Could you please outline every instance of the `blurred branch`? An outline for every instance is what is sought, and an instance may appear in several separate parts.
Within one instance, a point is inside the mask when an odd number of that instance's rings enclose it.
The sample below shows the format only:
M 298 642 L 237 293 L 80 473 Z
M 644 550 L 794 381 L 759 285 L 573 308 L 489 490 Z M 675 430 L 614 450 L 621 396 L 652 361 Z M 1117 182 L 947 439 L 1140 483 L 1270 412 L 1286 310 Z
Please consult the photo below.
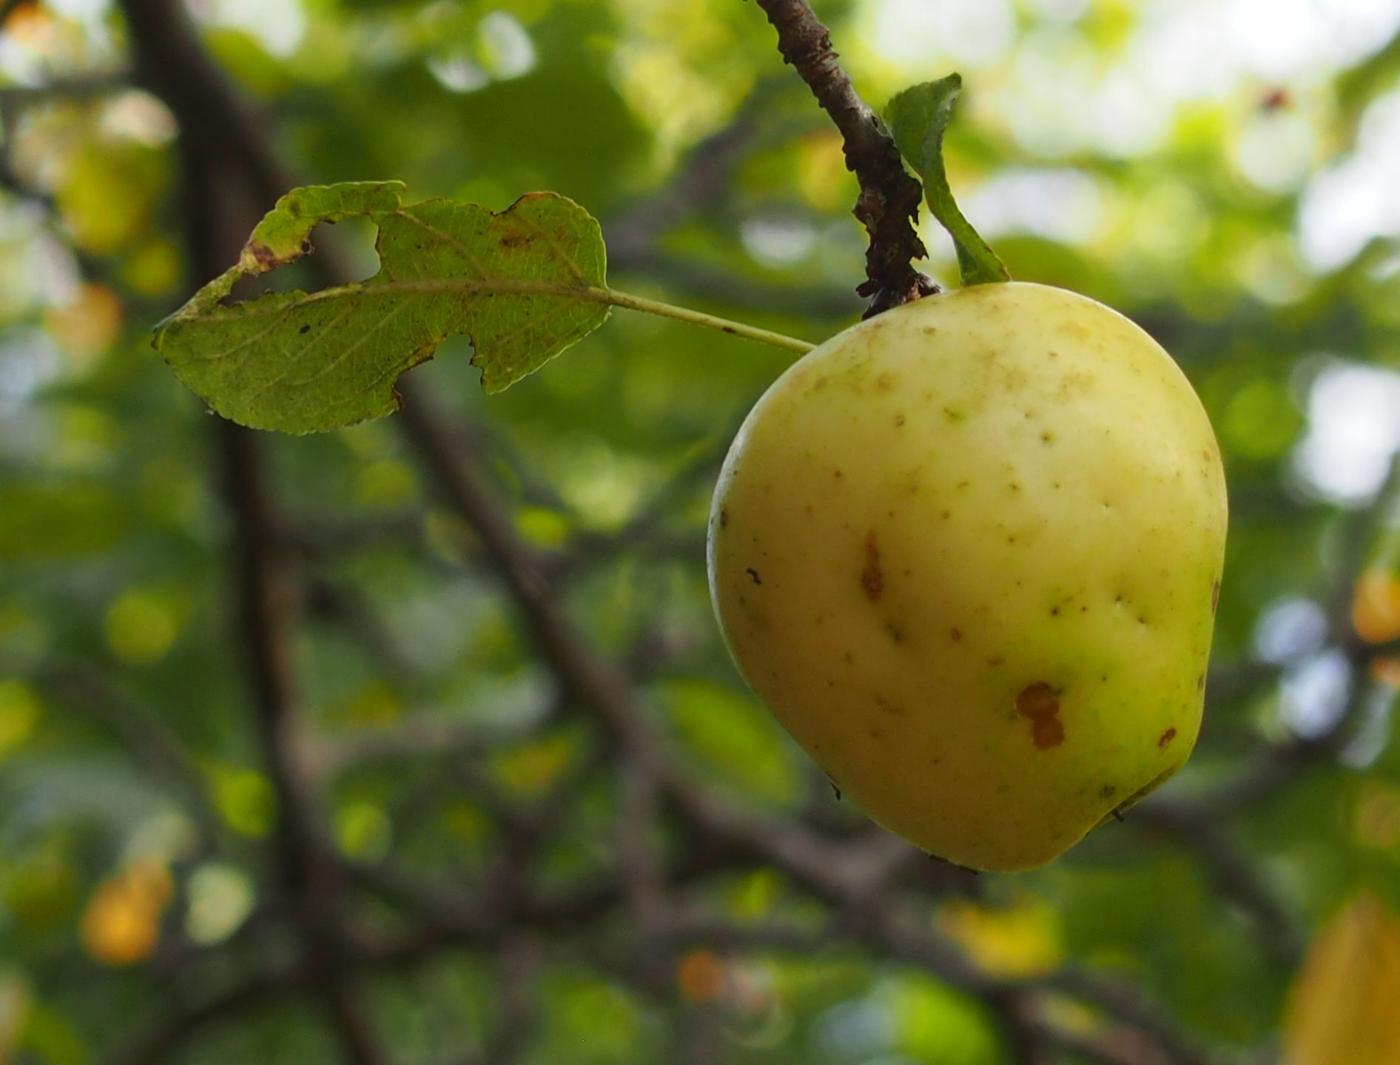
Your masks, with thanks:
M 1180 1034 L 1176 1025 L 1163 1016 L 1128 983 L 1114 980 L 1103 974 L 1067 966 L 1040 981 L 1046 987 L 1094 1004 L 1118 1021 L 1139 1033 L 1149 1036 L 1167 1056 L 1166 1060 L 1174 1065 L 1210 1065 L 1213 1059 Z
M 1222 897 L 1232 901 L 1256 926 L 1263 947 L 1277 963 L 1291 969 L 1298 963 L 1302 952 L 1296 921 L 1288 912 L 1261 871 L 1255 867 L 1233 843 L 1217 818 L 1196 817 L 1189 808 L 1162 803 L 1139 805 L 1131 814 L 1132 820 L 1158 830 L 1175 840 L 1199 860 Z
M 761 82 L 741 104 L 730 122 L 695 145 L 672 176 L 660 190 L 640 200 L 626 211 L 605 221 L 609 260 L 614 266 L 651 258 L 662 235 L 681 221 L 696 214 L 728 187 L 738 164 L 753 146 L 763 128 L 757 118 L 761 104 L 774 88 L 770 82 Z
M 339 1041 L 344 1060 L 352 1065 L 383 1065 L 389 1058 L 376 1039 L 345 966 L 346 951 L 339 926 L 338 869 L 321 831 L 307 779 L 299 765 L 292 654 L 298 590 L 287 542 L 268 487 L 260 440 L 250 431 L 219 419 L 213 426 L 223 499 L 232 520 L 231 545 L 235 598 L 257 734 L 278 803 L 273 846 L 283 889 L 293 902 L 305 948 L 302 962 Z M 174 0 L 121 0 L 140 80 L 169 106 L 179 122 L 178 148 L 184 179 L 186 242 L 195 281 L 212 276 L 238 255 L 247 234 L 258 220 L 262 187 L 284 179 L 255 125 L 240 109 L 220 72 L 207 60 L 186 10 Z M 250 176 L 242 199 L 231 179 L 243 171 Z
M 213 853 L 222 834 L 221 820 L 212 803 L 206 780 L 181 743 L 144 705 L 113 684 L 99 671 L 78 661 L 56 660 L 39 663 L 29 674 L 43 691 L 94 721 L 116 738 L 129 755 L 154 776 L 163 779 L 197 825 L 203 850 Z
M 55 100 L 79 100 L 103 97 L 131 86 L 131 74 L 123 69 L 106 72 L 97 72 L 66 77 L 58 77 L 37 85 L 0 85 L 0 106 L 18 107 Z
M 153 1065 L 174 1055 L 199 1031 L 220 1021 L 273 1001 L 286 992 L 302 988 L 307 978 L 306 970 L 296 965 L 268 969 L 234 983 L 221 991 L 200 1001 L 187 1005 L 179 1003 L 180 989 L 177 984 L 175 1003 L 166 1002 L 158 1020 L 147 1032 L 121 1046 L 107 1060 L 107 1065 Z
M 861 191 L 853 214 L 864 224 L 871 239 L 866 261 L 867 279 L 856 291 L 871 299 L 865 317 L 920 298 L 936 290 L 931 280 L 914 269 L 911 263 L 927 255 L 916 228 L 923 193 L 919 182 L 907 173 L 892 139 L 856 91 L 838 61 L 827 30 L 804 0 L 757 0 L 778 34 L 779 50 L 807 85 L 842 134 L 846 165 L 858 178 Z

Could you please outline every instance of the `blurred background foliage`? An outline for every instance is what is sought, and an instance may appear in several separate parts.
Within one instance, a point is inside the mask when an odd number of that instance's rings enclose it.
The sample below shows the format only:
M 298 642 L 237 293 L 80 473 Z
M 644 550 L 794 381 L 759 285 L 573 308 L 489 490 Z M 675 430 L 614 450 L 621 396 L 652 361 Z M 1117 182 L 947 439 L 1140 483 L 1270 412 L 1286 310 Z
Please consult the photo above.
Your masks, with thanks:
M 1163 342 L 1199 388 L 1224 450 L 1234 511 L 1204 735 L 1192 763 L 1161 797 L 1041 872 L 1013 877 L 957 877 L 915 895 L 927 929 L 997 979 L 1032 982 L 1069 964 L 1130 984 L 1194 1043 L 1227 1060 L 1354 1065 L 1400 1061 L 1400 743 L 1388 717 L 1400 671 L 1400 626 L 1400 506 L 1384 487 L 1400 438 L 1400 6 L 1392 0 L 832 0 L 816 5 L 862 95 L 877 104 L 908 84 L 960 69 L 970 87 L 947 149 L 953 189 L 1016 277 L 1075 288 L 1132 316 Z M 229 528 L 211 468 L 210 419 L 149 350 L 149 328 L 189 291 L 174 117 L 130 80 L 126 26 L 107 0 L 6 3 L 0 53 L 0 1063 L 105 1062 L 128 1034 L 290 949 L 266 852 L 277 800 L 252 731 L 229 601 Z M 604 222 L 616 284 L 817 340 L 855 320 L 863 244 L 836 133 L 780 59 L 760 10 L 733 0 L 190 0 L 206 47 L 256 111 L 276 152 L 302 181 L 403 178 L 415 196 L 454 195 L 499 209 L 536 187 L 575 196 Z M 464 891 L 487 880 L 518 841 L 510 813 L 552 803 L 550 831 L 526 874 L 561 893 L 614 877 L 623 782 L 596 725 L 570 707 L 460 516 L 444 505 L 389 421 L 315 438 L 262 440 L 304 582 L 295 647 L 303 754 L 337 852 L 352 868 L 393 869 Z M 714 471 L 738 421 L 789 356 L 705 331 L 624 313 L 542 372 L 487 402 L 460 342 L 411 375 L 453 408 L 464 445 L 482 456 L 518 534 L 541 554 L 562 604 L 599 653 L 627 666 L 669 756 L 745 808 L 849 838 L 866 830 L 741 685 L 720 643 L 706 595 L 702 530 Z M 629 979 L 635 926 L 617 909 L 582 927 L 544 928 L 501 950 L 450 943 L 413 967 L 364 973 L 363 1002 L 397 1064 L 509 1059 L 506 1051 L 525 1062 L 992 1063 L 1019 1060 L 989 997 L 838 935 L 799 952 L 703 942 L 648 951 L 649 979 Z M 206 1064 L 334 1059 L 321 1019 L 293 994 L 200 1030 L 169 1059 Z M 777 918 L 823 929 L 823 906 L 788 875 L 757 862 L 695 878 L 685 898 L 743 929 Z M 1279 750 L 1297 754 L 1265 796 L 1211 807 L 1208 840 L 1172 817 L 1200 796 L 1227 796 L 1241 768 Z M 1053 981 L 1038 1009 L 1088 1046 L 1117 1022 Z M 955 282 L 951 245 L 927 227 L 931 274 Z M 367 233 L 350 229 L 347 243 L 365 274 L 374 268 Z M 1111 1041 L 1074 1051 L 1047 1061 L 1107 1060 Z M 684 855 L 687 839 L 673 828 L 658 845 Z M 403 920 L 366 901 L 364 922 Z M 1129 1041 L 1117 1061 L 1157 1062 Z

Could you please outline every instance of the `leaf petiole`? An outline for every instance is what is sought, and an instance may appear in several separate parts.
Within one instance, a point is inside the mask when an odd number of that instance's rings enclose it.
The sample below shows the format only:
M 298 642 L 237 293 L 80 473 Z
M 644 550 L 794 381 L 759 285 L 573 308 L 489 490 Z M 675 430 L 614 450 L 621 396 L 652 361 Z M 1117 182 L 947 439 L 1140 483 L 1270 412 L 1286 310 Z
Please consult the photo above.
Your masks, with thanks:
M 709 328 L 801 354 L 811 351 L 816 345 L 800 339 L 691 309 L 637 296 L 611 289 L 597 289 L 600 298 L 611 305 L 669 318 Z

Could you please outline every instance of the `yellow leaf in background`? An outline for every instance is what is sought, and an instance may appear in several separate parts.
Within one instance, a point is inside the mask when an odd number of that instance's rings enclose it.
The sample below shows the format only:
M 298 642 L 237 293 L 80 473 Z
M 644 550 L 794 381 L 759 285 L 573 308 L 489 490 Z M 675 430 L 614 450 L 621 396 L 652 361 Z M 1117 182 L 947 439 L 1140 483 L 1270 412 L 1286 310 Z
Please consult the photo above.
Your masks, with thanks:
M 120 297 L 111 287 L 100 283 L 82 284 L 68 303 L 50 308 L 45 314 L 44 323 L 49 335 L 85 370 L 118 339 L 123 321 L 123 307 Z
M 391 686 L 375 680 L 358 688 L 342 703 L 332 708 L 333 719 L 349 726 L 359 727 L 374 726 L 387 726 L 402 719 L 404 712 L 403 700 Z
M 573 762 L 578 746 L 575 735 L 568 733 L 560 733 L 539 741 L 521 746 L 500 755 L 495 760 L 496 774 L 502 785 L 514 793 L 525 795 L 538 795 L 547 791 L 562 775 Z
M 418 481 L 412 469 L 404 463 L 393 459 L 385 458 L 370 462 L 360 467 L 355 476 L 354 491 L 355 503 L 367 507 L 393 507 L 406 505 L 414 502 L 419 490 Z
M 1400 688 L 1400 656 L 1389 656 L 1375 658 L 1371 663 L 1370 673 L 1375 680 L 1396 688 Z
M 83 249 L 102 256 L 138 246 L 155 227 L 154 214 L 166 187 L 165 161 L 159 150 L 129 142 L 89 140 L 71 155 L 55 192 L 56 205 L 75 242 Z
M 521 507 L 516 516 L 517 526 L 522 535 L 533 544 L 542 548 L 561 548 L 568 538 L 570 530 L 569 523 L 565 515 L 554 509 L 536 506 Z
M 205 769 L 215 807 L 228 825 L 235 831 L 245 836 L 260 837 L 270 831 L 275 813 L 275 799 L 271 785 L 266 778 L 255 770 L 241 767 L 210 763 Z
M 0 1065 L 7 1065 L 16 1049 L 29 1003 L 28 989 L 18 973 L 0 971 Z
M 0 893 L 0 920 L 20 927 L 29 933 L 45 933 L 70 920 L 78 899 L 78 886 L 75 871 L 59 851 L 51 848 L 34 855 L 11 867 L 4 879 L 3 889 Z
M 120 277 L 129 288 L 139 295 L 151 297 L 159 297 L 171 294 L 181 282 L 183 269 L 179 248 L 168 240 L 154 236 L 131 249 L 120 266 Z
M 444 829 L 458 842 L 469 845 L 480 843 L 485 837 L 490 823 L 480 807 L 469 799 L 462 798 L 453 803 L 442 811 L 441 820 Z
M 1357 580 L 1352 606 L 1352 625 L 1357 635 L 1368 643 L 1383 643 L 1400 636 L 1400 576 L 1383 569 L 1367 569 Z
M 31 733 L 40 716 L 41 705 L 33 690 L 19 680 L 0 679 L 0 758 L 19 748 Z
M 137 963 L 150 955 L 159 937 L 160 918 L 171 897 L 172 885 L 169 873 L 164 865 L 154 860 L 143 860 L 135 863 L 99 884 L 88 903 L 81 920 L 81 934 L 84 947 L 94 959 L 108 965 L 119 966 Z
M 797 186 L 804 200 L 813 207 L 825 210 L 836 210 L 848 196 L 846 185 L 848 177 L 840 138 L 832 131 L 823 130 L 804 137 L 799 144 L 796 172 Z
M 1400 1061 L 1400 920 L 1372 894 L 1363 891 L 1351 900 L 1316 934 L 1292 988 L 1284 1026 L 1283 1065 L 1394 1065 Z
M 179 634 L 180 624 L 176 606 L 170 602 L 168 597 L 146 589 L 133 588 L 122 593 L 109 607 L 104 622 L 104 631 L 109 648 L 121 661 L 135 665 L 150 664 L 164 657 Z
M 3 22 L 4 32 L 25 46 L 38 51 L 44 51 L 48 32 L 54 20 L 50 14 L 38 2 L 27 0 L 13 6 L 8 16 Z
M 958 944 L 975 964 L 989 976 L 1012 979 L 1040 975 L 1058 967 L 1063 955 L 1058 921 L 1053 907 L 1044 899 L 1026 894 L 1005 906 L 993 907 L 963 899 L 949 900 L 938 909 L 937 925 L 944 934 Z
M 727 895 L 728 906 L 733 915 L 744 920 L 756 920 L 769 914 L 778 896 L 781 886 L 781 881 L 775 870 L 761 869 L 748 874 L 736 882 Z
M 1353 830 L 1358 843 L 1380 850 L 1389 850 L 1400 845 L 1400 788 L 1380 780 L 1368 780 L 1363 783 L 1357 796 L 1353 813 Z
M 353 800 L 347 802 L 336 811 L 335 824 L 337 841 L 343 853 L 363 861 L 371 861 L 384 857 L 392 843 L 392 821 L 379 805 L 365 800 Z
M 724 989 L 726 970 L 724 961 L 712 951 L 702 948 L 689 951 L 679 960 L 676 970 L 676 981 L 683 997 L 692 1002 L 706 1002 L 718 998 Z

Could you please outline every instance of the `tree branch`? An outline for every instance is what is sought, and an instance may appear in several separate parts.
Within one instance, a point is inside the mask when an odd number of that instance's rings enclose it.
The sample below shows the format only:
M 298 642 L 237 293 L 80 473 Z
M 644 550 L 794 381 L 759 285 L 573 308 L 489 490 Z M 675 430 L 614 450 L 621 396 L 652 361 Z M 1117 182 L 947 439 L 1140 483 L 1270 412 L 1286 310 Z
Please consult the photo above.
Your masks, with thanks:
M 865 226 L 871 240 L 866 258 L 867 280 L 856 290 L 871 300 L 865 318 L 937 291 L 932 281 L 912 267 L 912 262 L 927 255 L 915 228 L 922 199 L 921 184 L 905 170 L 895 144 L 869 106 L 859 96 L 838 61 L 827 27 L 818 19 L 805 0 L 757 0 L 778 34 L 779 49 L 786 62 L 792 65 L 840 131 L 847 168 L 857 176 L 861 191 L 853 213 Z
M 274 850 L 281 887 L 293 905 L 303 943 L 303 964 L 349 1065 L 381 1065 L 388 1060 L 372 1031 L 345 965 L 347 952 L 339 922 L 338 865 L 323 837 L 307 777 L 298 764 L 296 701 L 291 654 L 299 593 L 285 536 L 266 480 L 260 440 L 250 431 L 220 419 L 213 428 L 223 498 L 232 522 L 231 551 L 239 630 L 252 690 L 252 708 L 258 739 L 278 803 Z M 242 111 L 217 68 L 208 61 L 185 9 L 172 0 L 122 0 L 138 78 L 170 108 L 180 122 L 178 148 L 184 183 L 185 231 L 193 281 L 216 275 L 226 261 L 234 260 L 266 204 L 264 192 L 285 179 L 255 125 Z

